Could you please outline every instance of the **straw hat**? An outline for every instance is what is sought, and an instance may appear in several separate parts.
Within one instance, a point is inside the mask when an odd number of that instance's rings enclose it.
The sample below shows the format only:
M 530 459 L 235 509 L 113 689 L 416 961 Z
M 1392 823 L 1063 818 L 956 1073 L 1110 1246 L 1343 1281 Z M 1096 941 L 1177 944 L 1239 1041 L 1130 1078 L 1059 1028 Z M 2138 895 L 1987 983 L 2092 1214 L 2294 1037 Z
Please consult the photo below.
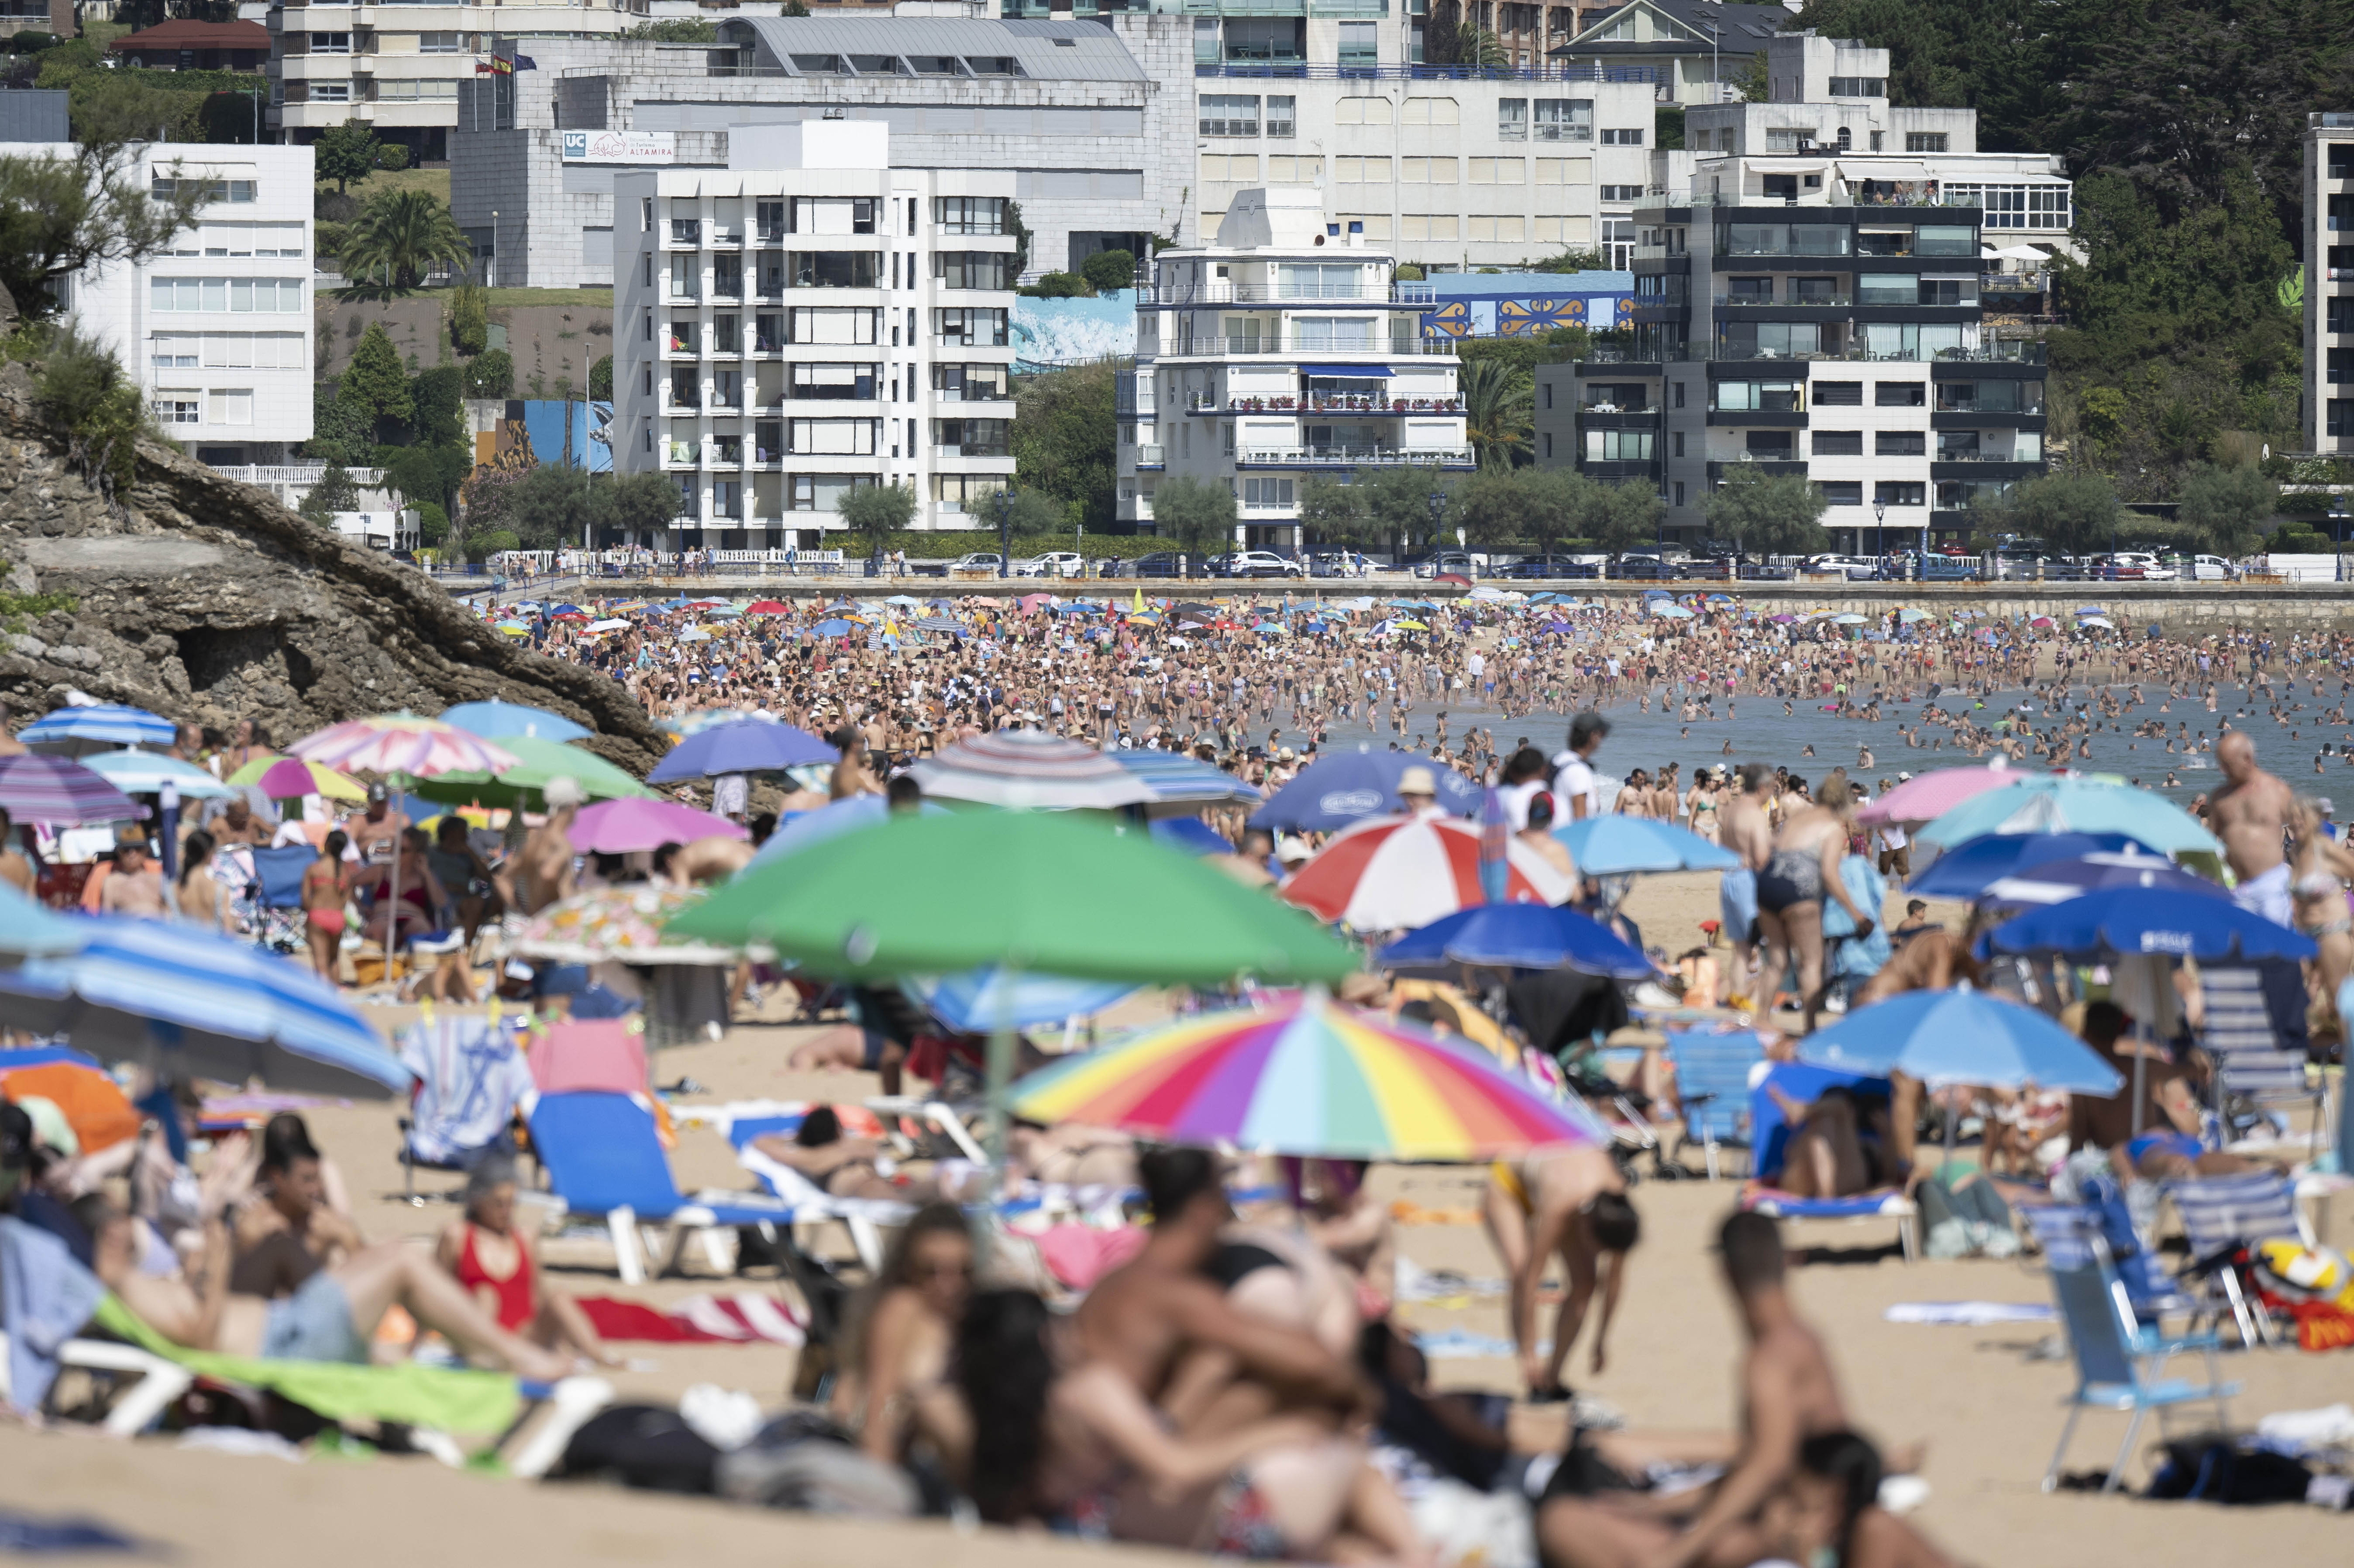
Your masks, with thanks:
M 1414 766 L 1402 770 L 1395 791 L 1402 797 L 1419 796 L 1435 799 L 1437 794 L 1436 776 L 1428 767 Z

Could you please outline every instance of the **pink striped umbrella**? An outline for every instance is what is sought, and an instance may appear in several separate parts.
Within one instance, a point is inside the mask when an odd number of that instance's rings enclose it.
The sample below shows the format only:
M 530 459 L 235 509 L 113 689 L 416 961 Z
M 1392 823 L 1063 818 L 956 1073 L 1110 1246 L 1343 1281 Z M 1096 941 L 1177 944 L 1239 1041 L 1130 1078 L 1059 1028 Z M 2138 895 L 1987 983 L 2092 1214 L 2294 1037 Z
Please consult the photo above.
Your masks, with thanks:
M 0 802 L 16 821 L 43 823 L 57 828 L 95 826 L 142 817 L 143 811 L 116 786 L 97 771 L 62 757 L 25 754 L 0 757 Z
M 400 713 L 345 721 L 312 734 L 287 749 L 303 760 L 347 771 L 427 778 L 455 771 L 501 773 L 520 766 L 519 759 L 501 747 L 440 720 Z
M 1867 825 L 1887 822 L 1917 825 L 1935 820 L 1952 807 L 1988 790 L 2020 782 L 2026 775 L 1999 760 L 1989 766 L 1952 768 L 1927 773 L 1898 785 L 1857 812 L 1858 822 Z

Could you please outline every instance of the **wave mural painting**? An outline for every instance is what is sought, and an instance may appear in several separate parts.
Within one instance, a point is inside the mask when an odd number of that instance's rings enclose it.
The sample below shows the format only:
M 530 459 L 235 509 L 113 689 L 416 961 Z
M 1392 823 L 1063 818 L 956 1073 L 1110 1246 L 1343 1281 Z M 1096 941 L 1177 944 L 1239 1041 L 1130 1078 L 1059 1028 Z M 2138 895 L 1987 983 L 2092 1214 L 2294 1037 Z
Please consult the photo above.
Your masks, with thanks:
M 1041 369 L 1134 355 L 1136 345 L 1136 302 L 1134 290 L 1122 290 L 1090 298 L 1045 299 L 1016 296 L 1013 327 L 1018 369 Z

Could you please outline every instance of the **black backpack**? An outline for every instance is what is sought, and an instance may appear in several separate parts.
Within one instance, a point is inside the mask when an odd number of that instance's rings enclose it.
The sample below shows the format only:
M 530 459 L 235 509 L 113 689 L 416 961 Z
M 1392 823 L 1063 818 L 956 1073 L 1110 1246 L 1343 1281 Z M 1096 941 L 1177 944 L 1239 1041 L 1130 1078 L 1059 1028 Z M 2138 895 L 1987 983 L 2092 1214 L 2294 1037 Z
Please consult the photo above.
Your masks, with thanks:
M 684 1493 L 711 1494 L 718 1449 L 691 1429 L 674 1408 L 631 1404 L 600 1411 L 574 1434 L 549 1479 L 610 1479 L 633 1489 Z
M 2168 1441 L 2165 1446 L 2166 1458 L 2149 1484 L 2147 1494 L 2152 1499 L 2198 1500 L 2233 1505 L 2306 1501 L 2313 1471 L 2300 1460 L 2264 1449 L 2242 1449 L 2230 1438 L 2210 1434 Z

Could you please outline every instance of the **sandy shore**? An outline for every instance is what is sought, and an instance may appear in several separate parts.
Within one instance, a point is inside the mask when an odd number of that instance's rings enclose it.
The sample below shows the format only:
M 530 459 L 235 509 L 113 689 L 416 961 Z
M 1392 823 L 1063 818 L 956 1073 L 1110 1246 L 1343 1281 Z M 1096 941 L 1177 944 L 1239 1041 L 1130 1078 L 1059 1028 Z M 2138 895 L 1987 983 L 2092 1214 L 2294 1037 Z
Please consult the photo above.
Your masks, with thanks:
M 447 1470 L 425 1458 L 284 1461 L 179 1450 L 163 1439 L 124 1445 L 82 1432 L 36 1433 L 0 1427 L 0 1500 L 41 1517 L 81 1513 L 170 1549 L 178 1561 L 259 1568 L 318 1562 L 323 1550 L 355 1564 L 429 1563 L 455 1550 L 482 1560 L 699 1563 L 785 1550 L 809 1564 L 930 1560 L 989 1568 L 1072 1560 L 1087 1549 L 1042 1537 L 849 1524 L 595 1487 L 551 1487 Z M 1793 1244 L 1831 1250 L 1795 1273 L 1797 1298 L 1833 1346 L 1858 1423 L 1887 1444 L 1926 1441 L 1933 1493 L 1918 1520 L 1962 1561 L 2009 1565 L 2214 1563 L 2245 1551 L 2253 1517 L 2209 1507 L 2040 1493 L 2040 1476 L 2061 1426 L 2071 1374 L 2064 1361 L 2029 1359 L 2046 1328 L 1920 1328 L 1884 1322 L 1883 1308 L 1903 1300 L 2049 1301 L 2043 1273 L 2031 1263 L 1901 1262 L 1890 1224 L 1799 1226 Z M 1619 1405 L 1638 1426 L 1691 1428 L 1730 1425 L 1738 1332 L 1708 1255 L 1712 1230 L 1734 1201 L 1732 1183 L 1646 1182 L 1635 1193 L 1646 1226 L 1606 1370 L 1588 1374 L 1583 1346 L 1570 1366 L 1579 1385 Z M 713 1098 L 853 1097 L 874 1091 L 866 1074 L 789 1074 L 781 1065 L 801 1027 L 741 1024 L 722 1042 L 663 1053 L 658 1081 L 692 1075 Z M 455 1213 L 444 1202 L 416 1209 L 403 1202 L 391 1108 L 356 1104 L 313 1112 L 313 1132 L 345 1171 L 369 1236 L 428 1238 Z M 744 1389 L 773 1405 L 790 1383 L 795 1352 L 770 1348 L 634 1346 L 652 1369 L 613 1374 L 623 1396 L 672 1398 L 697 1381 Z M 2236 1421 L 2354 1395 L 2354 1360 L 2289 1351 L 2226 1356 L 2226 1375 L 2247 1385 L 2232 1408 Z M 1663 877 L 1639 885 L 1633 909 L 1655 940 L 1678 943 L 1713 910 L 1712 877 Z M 2261 1516 L 2266 1556 L 2284 1561 L 2345 1561 L 2349 1525 L 2317 1510 L 2289 1506 Z M 1425 1266 L 1493 1276 L 1499 1266 L 1476 1224 L 1404 1225 L 1402 1253 Z M 1477 1201 L 1475 1174 L 1437 1169 L 1381 1171 L 1381 1191 L 1426 1209 L 1466 1211 Z M 620 1293 L 603 1246 L 559 1238 L 546 1247 L 552 1282 L 578 1293 Z M 682 1187 L 745 1185 L 723 1139 L 688 1129 L 673 1160 Z M 1406 1307 L 1411 1326 L 1504 1333 L 1503 1301 L 1491 1297 L 1461 1308 Z M 2095 1414 L 2082 1425 L 2071 1467 L 2104 1467 L 2123 1433 L 2123 1418 Z M 1513 1368 L 1501 1358 L 1438 1361 L 1441 1383 L 1510 1390 Z M 685 1278 L 654 1282 L 634 1295 L 662 1302 L 719 1287 L 696 1252 Z M 1522 1413 L 1520 1430 L 1557 1442 L 1558 1407 Z M 447 1192 L 453 1179 L 427 1174 L 424 1188 Z

